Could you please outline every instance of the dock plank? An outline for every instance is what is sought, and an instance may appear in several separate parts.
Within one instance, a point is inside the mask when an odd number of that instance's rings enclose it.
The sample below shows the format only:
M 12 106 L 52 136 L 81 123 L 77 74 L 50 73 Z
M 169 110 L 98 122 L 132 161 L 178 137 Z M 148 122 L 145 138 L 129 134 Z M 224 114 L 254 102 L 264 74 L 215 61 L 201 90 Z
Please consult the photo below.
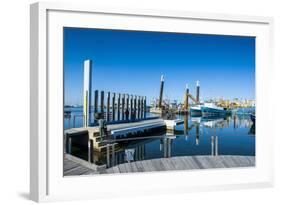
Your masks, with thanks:
M 64 176 L 73 175 L 89 174 L 118 173 L 122 173 L 145 172 L 164 171 L 181 170 L 208 169 L 219 168 L 251 167 L 255 166 L 255 156 L 224 156 L 183 156 L 167 158 L 162 158 L 149 160 L 135 161 L 129 163 L 125 163 L 121 164 L 99 171 L 95 171 L 85 167 L 70 160 L 66 159 L 64 161 Z
M 173 166 L 164 159 L 166 158 L 162 158 L 160 159 L 159 159 L 162 163 L 164 167 L 164 170 L 173 170 Z
M 144 172 L 145 170 L 143 167 L 142 163 L 140 161 L 136 161 L 135 163 L 137 167 L 139 173 L 140 172 Z
M 63 165 L 64 171 L 64 176 L 70 176 L 79 175 L 83 175 L 96 174 L 97 172 L 93 170 L 83 166 L 79 164 L 68 159 L 64 158 L 64 167 Z

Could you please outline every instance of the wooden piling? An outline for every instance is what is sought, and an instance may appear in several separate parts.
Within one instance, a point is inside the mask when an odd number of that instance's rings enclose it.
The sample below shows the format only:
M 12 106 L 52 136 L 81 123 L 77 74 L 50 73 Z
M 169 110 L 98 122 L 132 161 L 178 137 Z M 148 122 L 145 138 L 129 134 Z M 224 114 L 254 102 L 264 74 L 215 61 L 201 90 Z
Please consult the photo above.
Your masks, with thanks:
M 107 154 L 107 168 L 110 167 L 110 148 L 108 142 L 106 146 Z
M 163 141 L 163 157 L 166 158 L 167 156 L 167 138 L 164 138 Z
M 66 153 L 71 154 L 72 152 L 72 138 L 70 137 L 68 137 L 68 151 L 67 149 L 68 152 Z
M 164 77 L 165 76 L 161 75 L 160 86 L 160 91 L 159 98 L 158 107 L 161 108 L 162 108 L 162 99 L 163 95 L 164 83 Z
M 94 103 L 94 114 L 98 112 L 98 90 L 95 90 Z
M 84 69 L 83 88 L 83 114 L 85 117 L 83 124 L 84 127 L 88 127 L 92 121 L 91 120 L 92 117 L 91 112 L 91 106 L 92 84 L 92 61 L 90 60 L 85 60 L 84 63 Z
M 142 159 L 144 159 L 145 158 L 146 148 L 144 143 L 142 153 Z
M 129 94 L 126 94 L 126 109 L 130 110 L 129 109 Z
M 115 144 L 113 143 L 111 147 L 112 147 L 112 161 L 111 159 L 112 166 L 115 166 Z
M 83 114 L 85 117 L 83 120 L 83 126 L 86 127 L 89 125 L 89 119 L 90 119 L 89 115 L 90 111 L 89 113 L 90 106 L 88 104 L 89 102 L 88 97 L 89 99 L 89 94 L 87 90 L 86 90 L 84 94 L 85 94 L 84 98 L 83 113 Z
M 138 96 L 138 119 L 140 119 L 140 96 Z
M 124 109 L 125 111 L 125 94 L 122 94 L 122 105 L 121 109 L 122 115 L 122 120 L 125 120 Z
M 144 113 L 143 117 L 145 120 L 146 116 L 146 96 L 144 96 L 144 111 L 143 115 Z
M 197 84 L 196 87 L 196 100 L 199 104 L 200 98 L 200 84 L 198 80 L 196 83 Z
M 145 111 L 144 106 L 144 98 L 142 95 L 141 100 L 141 117 L 143 120 L 144 116 L 144 109 Z
M 146 118 L 144 117 L 145 115 L 145 104 L 144 100 L 145 102 L 144 98 L 145 98 L 143 95 L 143 110 L 142 108 L 143 112 L 143 118 Z
M 142 119 L 142 96 L 139 96 L 140 108 L 140 113 L 139 116 L 140 114 L 140 119 Z
M 101 112 L 103 118 L 104 116 L 104 91 L 101 91 Z
M 189 88 L 187 83 L 186 85 L 185 98 L 184 105 L 185 111 L 188 111 L 189 101 Z
M 106 118 L 107 122 L 111 121 L 110 120 L 110 92 L 108 92 L 107 95 L 107 111 L 106 115 L 107 113 Z
M 129 94 L 126 94 L 126 106 L 125 113 L 126 111 L 125 119 L 128 120 L 129 120 L 129 109 L 130 111 L 129 106 Z M 127 114 L 127 112 L 128 112 L 128 113 Z
M 115 121 L 115 93 L 113 93 L 112 100 L 112 120 Z
M 134 96 L 134 119 L 138 118 L 137 117 L 137 96 Z
M 88 141 L 88 161 L 91 163 L 93 163 L 93 141 L 94 140 L 90 139 Z
M 131 95 L 130 102 L 130 119 L 134 118 L 133 117 L 133 95 Z
M 119 122 L 120 118 L 120 101 L 121 95 L 119 92 L 117 102 L 117 119 Z

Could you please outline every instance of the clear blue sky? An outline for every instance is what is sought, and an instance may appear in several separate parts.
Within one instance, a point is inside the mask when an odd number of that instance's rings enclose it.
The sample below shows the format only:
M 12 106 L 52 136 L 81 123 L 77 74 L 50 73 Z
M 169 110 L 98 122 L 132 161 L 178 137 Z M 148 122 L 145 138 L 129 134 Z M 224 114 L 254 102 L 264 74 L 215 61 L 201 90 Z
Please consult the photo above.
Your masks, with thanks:
M 209 35 L 132 31 L 88 29 L 70 28 L 64 28 L 64 70 L 65 104 L 82 104 L 83 80 L 83 61 L 90 58 L 93 62 L 93 89 L 147 96 L 149 102 L 154 98 L 158 98 L 159 92 L 161 74 L 165 75 L 164 97 L 179 100 L 183 99 L 185 84 L 188 83 L 190 88 L 190 92 L 195 95 L 196 80 L 200 80 L 201 88 L 201 98 L 222 97 L 229 99 L 238 98 L 255 99 L 255 37 L 249 37 Z

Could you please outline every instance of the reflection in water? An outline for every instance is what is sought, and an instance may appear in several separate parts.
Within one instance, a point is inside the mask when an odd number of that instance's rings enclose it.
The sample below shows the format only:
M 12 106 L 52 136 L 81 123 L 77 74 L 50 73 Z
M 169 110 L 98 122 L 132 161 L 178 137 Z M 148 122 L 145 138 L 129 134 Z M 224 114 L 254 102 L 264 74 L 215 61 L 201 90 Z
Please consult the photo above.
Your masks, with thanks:
M 233 119 L 234 123 L 233 124 L 233 128 L 236 129 L 238 128 L 237 123 L 237 115 L 234 115 Z
M 164 138 L 160 140 L 162 144 L 163 150 L 162 149 L 163 157 L 163 158 L 167 158 L 171 157 L 171 154 L 173 139 L 177 138 L 174 136 L 170 136 L 168 137 L 164 137 Z
M 211 139 L 211 155 L 214 156 L 218 156 L 218 136 L 212 136 Z
M 255 150 L 255 127 L 249 116 L 236 115 L 224 118 L 209 118 L 182 116 L 176 116 L 179 118 L 183 119 L 184 123 L 176 127 L 175 131 L 171 133 L 160 133 L 156 136 L 151 136 L 148 138 L 136 140 L 115 141 L 108 144 L 104 152 L 95 152 L 91 153 L 92 159 L 90 157 L 88 150 L 84 151 L 80 149 L 72 149 L 73 153 L 86 160 L 90 159 L 90 160 L 99 165 L 105 165 L 108 167 L 123 163 L 158 158 L 167 158 L 175 156 L 211 155 L 215 156 L 219 155 L 246 155 L 255 156 Z
M 200 124 L 196 124 L 195 126 L 196 130 L 196 145 L 199 145 L 199 134 L 200 130 L 199 127 L 200 129 Z
M 188 122 L 188 117 L 186 114 L 184 117 L 184 135 L 188 136 L 189 131 Z
M 125 149 L 125 159 L 127 162 L 134 161 L 134 157 L 135 149 Z
M 255 125 L 254 122 L 251 126 L 251 127 L 248 133 L 250 135 L 255 135 Z

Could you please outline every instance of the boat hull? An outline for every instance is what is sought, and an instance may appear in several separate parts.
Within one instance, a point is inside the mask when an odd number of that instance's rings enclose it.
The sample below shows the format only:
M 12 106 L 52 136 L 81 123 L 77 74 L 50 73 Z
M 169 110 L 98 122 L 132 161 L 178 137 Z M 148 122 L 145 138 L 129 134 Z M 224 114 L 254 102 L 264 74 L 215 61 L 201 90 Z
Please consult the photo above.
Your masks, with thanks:
M 229 110 L 224 110 L 213 108 L 207 107 L 203 107 L 201 108 L 202 116 L 204 117 L 219 116 L 224 116 L 231 115 L 231 111 Z
M 194 109 L 190 108 L 190 112 L 191 116 L 195 116 L 194 117 L 198 116 L 202 116 L 202 112 L 201 109 Z

